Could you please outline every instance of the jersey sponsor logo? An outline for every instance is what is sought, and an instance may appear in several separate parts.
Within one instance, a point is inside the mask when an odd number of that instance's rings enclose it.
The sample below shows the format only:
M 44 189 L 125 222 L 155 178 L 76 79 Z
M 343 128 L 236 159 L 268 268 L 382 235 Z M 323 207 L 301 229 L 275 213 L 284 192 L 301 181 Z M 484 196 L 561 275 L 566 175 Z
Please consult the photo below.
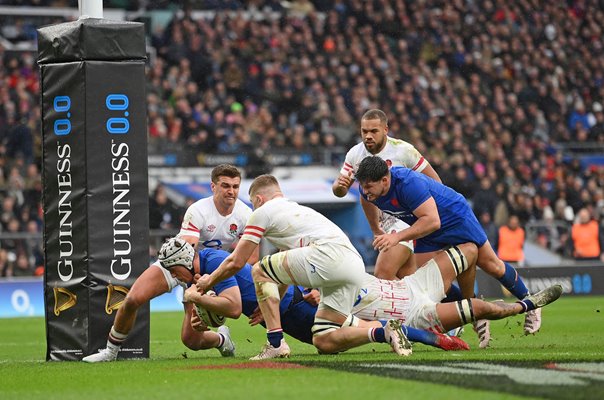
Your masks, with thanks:
M 212 225 L 210 225 L 206 227 L 206 231 L 211 233 L 215 231 L 216 227 L 217 226 L 215 226 L 211 224 Z

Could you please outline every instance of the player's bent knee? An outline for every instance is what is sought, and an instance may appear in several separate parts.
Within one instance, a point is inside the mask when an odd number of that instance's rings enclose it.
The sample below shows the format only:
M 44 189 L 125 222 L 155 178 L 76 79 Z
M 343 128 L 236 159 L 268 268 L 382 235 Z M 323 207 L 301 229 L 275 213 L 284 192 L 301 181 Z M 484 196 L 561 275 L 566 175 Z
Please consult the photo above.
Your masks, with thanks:
M 280 297 L 278 285 L 274 282 L 270 282 L 254 281 L 255 290 L 257 299 L 259 302 L 264 301 L 271 299 L 275 300 L 278 302 L 280 301 Z
M 208 349 L 214 347 L 210 343 L 205 341 L 199 334 L 187 334 L 183 333 L 181 336 L 181 340 L 184 346 L 191 350 L 195 351 Z
M 339 352 L 336 343 L 331 339 L 331 335 L 328 333 L 317 336 L 313 336 L 313 344 L 320 354 L 333 354 Z

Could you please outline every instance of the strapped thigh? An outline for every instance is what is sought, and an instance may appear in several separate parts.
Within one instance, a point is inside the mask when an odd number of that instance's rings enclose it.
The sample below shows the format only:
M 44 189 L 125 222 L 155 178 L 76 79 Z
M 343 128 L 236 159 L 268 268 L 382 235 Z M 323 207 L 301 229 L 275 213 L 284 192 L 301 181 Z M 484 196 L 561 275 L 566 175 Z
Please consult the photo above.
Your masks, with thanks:
M 456 276 L 458 276 L 469 268 L 468 264 L 467 259 L 461 250 L 458 246 L 453 246 L 444 250 L 448 256 L 456 273 Z
M 464 324 L 472 323 L 476 321 L 473 310 L 471 299 L 464 299 L 456 302 L 458 314 L 463 325 Z
M 282 269 L 283 267 L 282 263 L 284 258 L 284 253 L 276 253 L 274 254 L 263 257 L 260 262 L 260 266 L 266 275 L 270 278 L 275 282 L 280 284 L 284 284 L 284 283 L 277 273 L 278 269 Z

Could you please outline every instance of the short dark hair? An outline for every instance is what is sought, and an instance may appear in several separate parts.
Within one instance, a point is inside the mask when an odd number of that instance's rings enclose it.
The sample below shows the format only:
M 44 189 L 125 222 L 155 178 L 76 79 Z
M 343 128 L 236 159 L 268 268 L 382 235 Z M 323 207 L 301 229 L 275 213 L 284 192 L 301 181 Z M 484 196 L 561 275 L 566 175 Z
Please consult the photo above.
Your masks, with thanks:
M 241 174 L 239 170 L 235 166 L 228 164 L 220 164 L 213 168 L 211 175 L 211 180 L 214 184 L 218 182 L 219 177 L 224 176 L 231 178 L 241 178 Z
M 386 115 L 382 110 L 378 109 L 370 109 L 364 113 L 361 119 L 362 120 L 368 120 L 379 119 L 381 123 L 387 125 L 388 123 L 388 119 Z
M 369 156 L 363 159 L 358 168 L 355 176 L 356 180 L 360 183 L 373 182 L 377 182 L 384 177 L 388 175 L 389 171 L 388 165 L 383 159 L 378 156 Z

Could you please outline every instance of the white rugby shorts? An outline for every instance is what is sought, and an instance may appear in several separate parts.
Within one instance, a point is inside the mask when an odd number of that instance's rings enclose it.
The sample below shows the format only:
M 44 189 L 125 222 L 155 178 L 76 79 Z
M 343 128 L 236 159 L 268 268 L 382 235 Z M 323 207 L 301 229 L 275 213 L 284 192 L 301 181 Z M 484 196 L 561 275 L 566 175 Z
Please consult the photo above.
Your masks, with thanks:
M 398 232 L 408 228 L 409 226 L 407 223 L 387 213 L 381 212 L 380 217 L 380 224 L 383 230 L 388 234 Z M 413 240 L 407 241 L 402 241 L 398 243 L 409 248 L 412 253 L 414 252 Z
M 364 264 L 359 254 L 348 246 L 336 243 L 322 243 L 293 249 L 274 254 L 270 258 L 267 274 L 280 283 L 300 285 L 306 287 L 318 288 L 321 295 L 320 309 L 326 306 L 346 316 L 350 314 L 365 272 Z M 287 261 L 287 268 L 282 264 L 285 257 Z

